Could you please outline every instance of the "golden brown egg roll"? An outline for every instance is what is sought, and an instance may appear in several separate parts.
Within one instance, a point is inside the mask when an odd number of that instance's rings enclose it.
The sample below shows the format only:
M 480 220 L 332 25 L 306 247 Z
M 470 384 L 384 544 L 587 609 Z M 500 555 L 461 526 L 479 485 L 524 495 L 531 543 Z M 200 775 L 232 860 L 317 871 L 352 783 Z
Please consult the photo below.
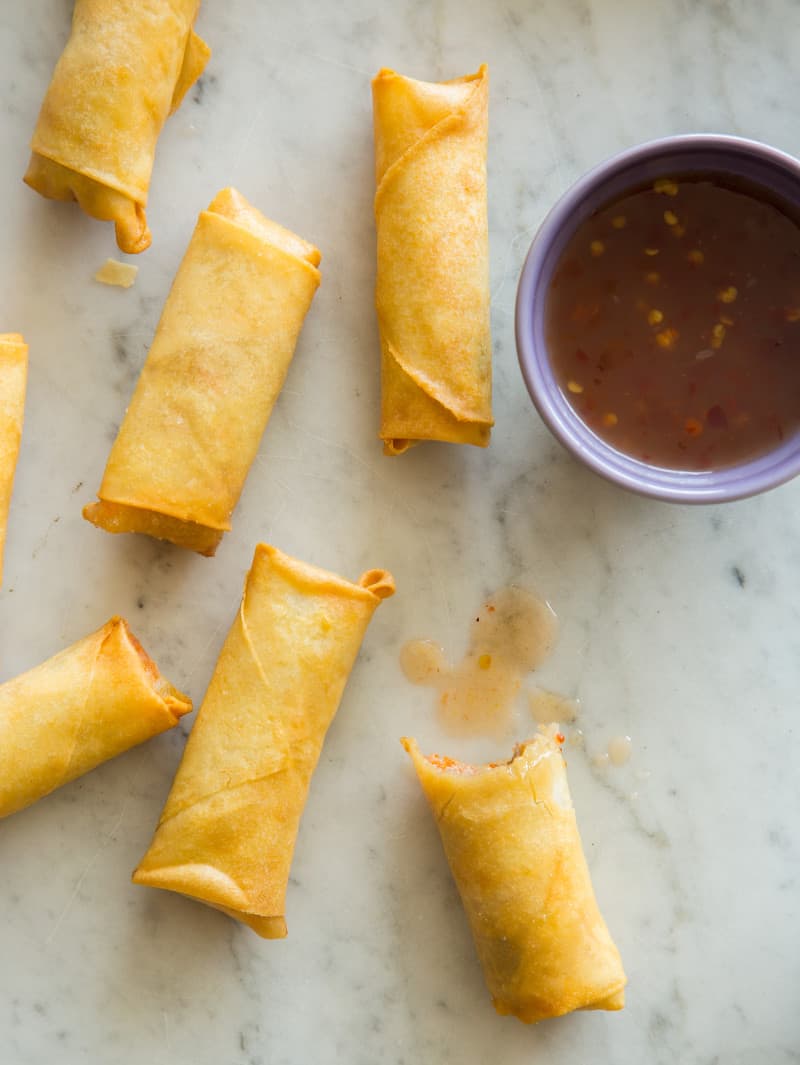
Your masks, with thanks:
M 465 909 L 496 1012 L 531 1023 L 580 1009 L 618 1010 L 624 1006 L 625 977 L 621 960 L 596 903 L 568 787 L 565 764 L 559 745 L 545 733 L 518 746 L 510 762 L 476 767 L 438 756 L 423 757 L 414 740 L 403 739 L 437 824 L 449 864 Z
M 487 446 L 492 424 L 486 165 L 488 122 L 488 70 L 484 64 L 475 74 L 444 83 L 419 82 L 383 68 L 373 80 L 376 186 L 377 269 L 376 302 L 382 350 L 382 411 L 380 435 L 386 454 L 399 454 L 423 439 Z
M 215 907 L 251 927 L 263 938 L 283 938 L 286 934 L 285 897 L 295 841 L 312 774 L 372 614 L 382 599 L 394 592 L 393 577 L 384 570 L 368 571 L 356 584 L 290 557 L 263 543 L 257 546 L 239 612 L 222 650 L 152 842 L 133 876 L 134 883 L 176 891 Z
M 231 517 L 292 358 L 303 321 L 319 282 L 319 252 L 315 247 L 264 217 L 233 189 L 226 189 L 202 212 L 168 298 L 149 353 L 129 407 L 110 454 L 96 503 L 83 509 L 85 518 L 110 532 L 141 532 L 211 556 L 230 527 Z
M 117 243 L 123 252 L 139 253 L 152 242 L 145 211 L 158 137 L 167 118 L 177 107 L 208 61 L 210 49 L 192 30 L 201 0 L 76 0 L 70 37 L 57 64 L 40 113 L 31 144 L 32 155 L 24 181 L 41 194 L 55 200 L 77 200 L 83 210 L 94 218 L 115 221 Z
M 19 810 L 104 762 L 176 725 L 180 717 L 192 709 L 191 701 L 163 677 L 122 618 L 116 616 L 98 630 L 33 669 L 0 686 L 0 818 Z
M 28 357 L 28 348 L 20 334 L 0 334 L 0 582 L 2 581 L 3 557 L 8 515 L 23 423 Z

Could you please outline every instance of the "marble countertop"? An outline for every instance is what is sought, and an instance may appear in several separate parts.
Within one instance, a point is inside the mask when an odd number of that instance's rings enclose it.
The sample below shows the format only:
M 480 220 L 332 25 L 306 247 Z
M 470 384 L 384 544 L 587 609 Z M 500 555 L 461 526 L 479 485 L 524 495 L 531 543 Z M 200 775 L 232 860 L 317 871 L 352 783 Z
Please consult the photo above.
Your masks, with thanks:
M 0 676 L 7 679 L 122 612 L 168 676 L 200 702 L 258 539 L 351 577 L 378 564 L 394 570 L 400 592 L 377 613 L 314 778 L 299 838 L 288 899 L 289 939 L 268 943 L 209 908 L 130 884 L 130 873 L 149 840 L 185 741 L 180 728 L 134 750 L 0 824 L 0 1057 L 4 1064 L 204 1065 L 521 1064 L 783 1065 L 800 1060 L 800 970 L 797 677 L 800 648 L 800 481 L 742 504 L 692 509 L 635 499 L 583 470 L 555 443 L 532 410 L 517 368 L 513 336 L 514 287 L 527 246 L 552 201 L 588 166 L 632 143 L 676 131 L 713 130 L 753 136 L 800 155 L 794 2 L 566 0 L 292 3 L 205 0 L 197 27 L 215 51 L 209 69 L 161 135 L 148 212 L 154 240 L 131 291 L 104 288 L 90 278 L 114 248 L 112 228 L 36 196 L 21 183 L 38 106 L 67 35 L 70 0 L 32 0 L 0 9 L 0 204 L 0 329 L 23 331 L 30 344 L 29 394 L 0 601 Z M 459 655 L 475 608 L 487 593 L 513 582 L 548 598 L 561 618 L 561 639 L 540 680 L 581 700 L 585 747 L 568 751 L 571 786 L 598 898 L 627 966 L 629 1003 L 621 1014 L 581 1014 L 531 1027 L 494 1015 L 433 824 L 397 739 L 405 732 L 456 755 L 467 748 L 439 733 L 429 690 L 409 686 L 397 665 L 403 641 L 428 635 Z M 106 536 L 82 521 L 199 210 L 227 183 L 321 248 L 323 281 L 229 535 L 212 561 L 143 538 Z M 383 64 L 431 81 L 472 71 L 485 59 L 491 69 L 490 200 L 496 427 L 489 451 L 430 445 L 391 461 L 377 442 L 378 340 L 373 308 L 374 252 L 370 76 Z M 633 737 L 633 759 L 621 770 L 594 765 L 610 737 L 626 733 Z M 511 744 L 486 742 L 485 752 L 504 758 Z

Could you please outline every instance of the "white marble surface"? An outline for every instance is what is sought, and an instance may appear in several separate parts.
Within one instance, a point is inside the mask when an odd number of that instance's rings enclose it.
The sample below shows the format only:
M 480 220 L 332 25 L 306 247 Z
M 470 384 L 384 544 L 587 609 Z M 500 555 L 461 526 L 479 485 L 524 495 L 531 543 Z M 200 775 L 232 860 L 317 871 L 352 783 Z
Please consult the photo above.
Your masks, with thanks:
M 589 165 L 633 142 L 674 131 L 719 130 L 754 136 L 798 154 L 796 2 L 566 0 L 292 3 L 205 0 L 198 27 L 215 51 L 208 72 L 161 137 L 151 192 L 152 243 L 130 292 L 96 286 L 90 276 L 114 249 L 112 229 L 38 197 L 20 183 L 37 109 L 69 26 L 70 0 L 7 1 L 0 6 L 0 329 L 23 331 L 32 346 L 29 395 L 0 603 L 0 674 L 11 677 L 121 611 L 171 678 L 201 700 L 257 538 L 353 577 L 372 564 L 391 567 L 401 590 L 376 616 L 316 773 L 300 835 L 288 901 L 289 939 L 267 943 L 208 908 L 128 882 L 157 818 L 184 741 L 179 729 L 131 752 L 0 825 L 0 1060 L 5 1064 L 248 1065 L 481 1063 L 571 1065 L 786 1065 L 800 1060 L 800 967 L 797 696 L 800 482 L 750 502 L 687 510 L 632 498 L 579 468 L 554 443 L 533 412 L 518 374 L 511 328 L 515 283 L 527 245 L 553 199 Z M 542 680 L 582 699 L 587 750 L 570 752 L 571 783 L 599 900 L 624 957 L 630 981 L 625 1012 L 574 1016 L 531 1028 L 494 1015 L 432 823 L 396 738 L 406 732 L 457 755 L 467 748 L 438 734 L 429 691 L 408 686 L 396 663 L 403 640 L 424 634 L 461 651 L 471 615 L 484 593 L 513 582 L 545 594 L 561 616 L 563 636 Z M 211 562 L 140 538 L 109 538 L 82 521 L 196 215 L 219 187 L 230 183 L 323 250 L 323 282 L 230 533 Z M 428 445 L 398 460 L 383 459 L 377 442 L 378 346 L 374 314 L 370 75 L 384 64 L 430 80 L 474 70 L 483 59 L 491 65 L 490 205 L 497 426 L 489 452 Z M 623 770 L 597 770 L 590 757 L 624 731 L 634 737 L 635 757 Z M 486 746 L 501 757 L 511 744 Z

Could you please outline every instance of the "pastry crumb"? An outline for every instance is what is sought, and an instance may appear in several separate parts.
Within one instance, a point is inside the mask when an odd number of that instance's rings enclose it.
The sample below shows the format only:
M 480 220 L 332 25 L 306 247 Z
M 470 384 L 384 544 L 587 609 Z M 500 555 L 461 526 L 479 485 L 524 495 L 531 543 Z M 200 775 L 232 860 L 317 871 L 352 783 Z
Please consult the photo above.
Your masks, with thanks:
M 134 284 L 138 273 L 138 266 L 122 262 L 109 258 L 94 275 L 94 280 L 107 285 L 128 288 Z

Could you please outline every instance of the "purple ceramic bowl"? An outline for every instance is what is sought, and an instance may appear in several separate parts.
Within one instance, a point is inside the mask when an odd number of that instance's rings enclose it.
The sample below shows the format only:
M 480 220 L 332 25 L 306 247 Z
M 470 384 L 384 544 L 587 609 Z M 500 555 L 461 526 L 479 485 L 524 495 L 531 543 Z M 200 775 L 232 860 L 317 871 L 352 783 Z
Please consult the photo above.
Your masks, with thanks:
M 578 226 L 590 215 L 637 184 L 646 184 L 656 179 L 694 171 L 716 172 L 743 178 L 800 209 L 800 161 L 761 143 L 730 136 L 695 134 L 665 138 L 631 148 L 598 165 L 576 182 L 560 199 L 543 222 L 531 246 L 520 277 L 516 306 L 516 340 L 520 366 L 528 390 L 544 422 L 567 449 L 594 471 L 620 485 L 641 494 L 673 502 L 710 503 L 729 501 L 757 494 L 785 482 L 800 473 L 800 434 L 753 460 L 712 471 L 696 472 L 655 467 L 613 449 L 588 428 L 563 394 L 553 375 L 544 336 L 545 306 L 551 278 L 564 247 Z

